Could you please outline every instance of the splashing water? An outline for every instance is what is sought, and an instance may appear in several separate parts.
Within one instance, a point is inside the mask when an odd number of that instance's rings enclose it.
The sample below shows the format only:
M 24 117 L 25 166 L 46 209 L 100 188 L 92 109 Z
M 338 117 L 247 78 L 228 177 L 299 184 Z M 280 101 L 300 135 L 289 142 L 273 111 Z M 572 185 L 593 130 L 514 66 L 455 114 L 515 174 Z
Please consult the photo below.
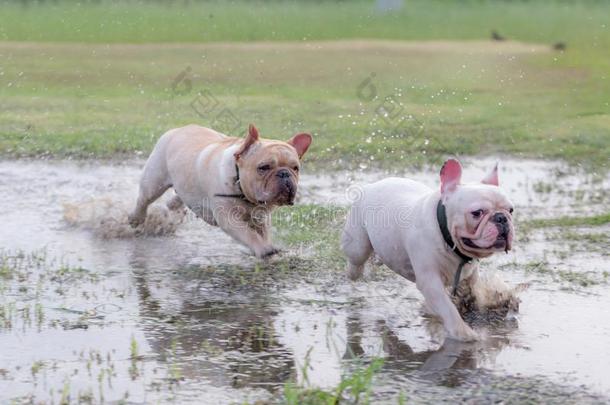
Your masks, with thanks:
M 156 236 L 171 235 L 175 233 L 178 227 L 186 219 L 186 209 L 170 210 L 165 205 L 153 204 L 149 208 L 145 223 L 133 229 L 128 222 L 129 207 L 115 201 L 108 197 L 87 200 L 79 203 L 63 203 L 63 220 L 71 226 L 86 230 L 92 231 L 95 236 L 105 239 L 118 239 L 131 238 L 139 236 Z

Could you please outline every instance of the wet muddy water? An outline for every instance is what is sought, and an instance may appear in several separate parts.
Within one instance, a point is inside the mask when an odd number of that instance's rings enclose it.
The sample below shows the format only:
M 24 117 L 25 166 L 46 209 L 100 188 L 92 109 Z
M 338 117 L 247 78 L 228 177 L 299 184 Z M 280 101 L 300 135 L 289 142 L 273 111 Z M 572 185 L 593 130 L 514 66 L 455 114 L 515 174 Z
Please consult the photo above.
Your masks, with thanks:
M 534 400 L 549 402 L 610 402 L 610 296 L 606 279 L 610 269 L 607 240 L 573 237 L 573 233 L 608 235 L 610 227 L 572 228 L 570 238 L 557 229 L 530 230 L 511 253 L 484 261 L 483 271 L 496 274 L 510 284 L 529 283 L 516 319 L 497 325 L 479 326 L 486 339 L 474 344 L 445 343 L 441 324 L 422 313 L 422 298 L 414 286 L 383 267 L 371 266 L 362 282 L 351 283 L 338 271 L 316 266 L 316 257 L 285 251 L 279 266 L 261 264 L 222 232 L 199 221 L 172 217 L 160 206 L 151 209 L 159 219 L 151 234 L 135 236 L 125 224 L 126 213 L 135 200 L 141 161 L 127 163 L 0 161 L 0 250 L 0 402 L 11 400 L 60 403 L 62 399 L 93 401 L 228 403 L 280 400 L 284 384 L 290 380 L 309 387 L 333 388 L 351 371 L 367 365 L 376 356 L 386 360 L 374 380 L 370 397 L 377 402 L 397 403 L 399 397 L 418 403 L 467 398 L 474 402 Z M 609 211 L 610 177 L 581 173 L 560 163 L 501 159 L 501 181 L 514 201 L 519 218 L 552 218 L 564 215 L 590 215 Z M 388 176 L 384 171 L 369 171 L 303 176 L 299 203 L 346 205 L 349 200 L 349 190 L 358 185 Z M 494 160 L 464 162 L 466 180 L 479 180 Z M 431 185 L 437 184 L 437 170 L 389 173 L 415 177 Z

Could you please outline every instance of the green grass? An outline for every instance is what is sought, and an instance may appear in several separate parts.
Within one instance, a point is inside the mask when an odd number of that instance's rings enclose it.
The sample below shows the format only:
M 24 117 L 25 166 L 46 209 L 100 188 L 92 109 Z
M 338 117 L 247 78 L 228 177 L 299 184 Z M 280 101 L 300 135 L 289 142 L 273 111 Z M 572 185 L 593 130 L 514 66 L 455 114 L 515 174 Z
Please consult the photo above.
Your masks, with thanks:
M 610 212 L 591 216 L 565 216 L 557 218 L 541 219 L 537 219 L 528 221 L 523 224 L 524 226 L 532 228 L 561 227 L 597 226 L 604 225 L 610 223 Z
M 27 3 L 3 2 L 0 39 L 15 41 L 54 41 L 106 43 L 186 42 L 306 40 L 321 40 L 345 38 L 413 39 L 485 39 L 493 28 L 510 38 L 524 41 L 543 42 L 568 41 L 568 44 L 586 44 L 603 48 L 608 35 L 607 18 L 608 4 L 601 1 L 523 1 L 517 2 L 469 0 L 463 1 L 431 0 L 408 0 L 400 11 L 392 13 L 379 12 L 372 1 L 202 1 L 185 2 L 115 1 L 78 2 L 65 0 L 57 2 Z M 597 43 L 588 42 L 597 37 Z
M 308 204 L 282 208 L 274 212 L 273 224 L 279 238 L 288 246 L 294 249 L 302 246 L 313 247 L 318 250 L 323 250 L 325 254 L 331 254 L 337 252 L 339 248 L 339 230 L 345 221 L 346 210 L 342 207 L 332 206 L 322 206 L 314 204 Z
M 346 266 L 344 256 L 340 249 L 340 233 L 345 220 L 346 209 L 343 207 L 309 204 L 280 208 L 273 213 L 273 238 L 283 250 L 289 251 L 291 254 L 279 261 L 273 261 L 271 271 L 287 272 L 300 271 L 305 268 L 312 272 L 342 272 Z M 306 260 L 299 263 L 298 259 Z
M 607 272 L 599 273 L 592 271 L 586 271 L 582 270 L 578 271 L 566 270 L 561 270 L 551 265 L 545 260 L 538 261 L 533 261 L 525 264 L 523 267 L 526 273 L 535 273 L 541 275 L 551 276 L 555 282 L 564 282 L 570 284 L 577 285 L 581 287 L 588 287 L 608 282 L 607 281 Z
M 0 331 L 12 329 L 18 325 L 24 327 L 36 326 L 40 328 L 43 323 L 59 323 L 59 319 L 47 319 L 45 312 L 45 306 L 63 305 L 60 297 L 73 293 L 73 289 L 83 288 L 83 285 L 89 285 L 99 281 L 98 274 L 86 270 L 77 266 L 71 266 L 48 258 L 45 250 L 28 252 L 0 250 Z M 81 316 L 77 322 L 86 323 L 91 313 L 87 311 L 78 311 L 62 308 L 65 312 L 73 314 L 78 312 Z M 44 364 L 32 365 L 32 374 L 35 375 Z
M 597 232 L 593 233 L 582 233 L 570 231 L 563 231 L 558 235 L 561 239 L 572 241 L 576 241 L 580 242 L 584 244 L 589 244 L 595 246 L 606 247 L 610 247 L 610 236 L 606 233 Z M 603 253 L 609 253 L 606 248 Z
M 147 154 L 160 134 L 170 128 L 193 122 L 241 135 L 250 121 L 256 123 L 264 136 L 287 138 L 297 131 L 313 131 L 315 140 L 307 159 L 311 164 L 347 166 L 394 166 L 435 162 L 451 154 L 504 153 L 539 158 L 560 158 L 592 168 L 607 168 L 610 151 L 609 60 L 610 30 L 606 25 L 610 4 L 599 2 L 554 2 L 412 1 L 396 14 L 377 13 L 371 2 L 291 2 L 235 3 L 203 2 L 173 4 L 117 2 L 79 3 L 64 1 L 23 6 L 10 3 L 0 5 L 0 37 L 12 42 L 0 42 L 0 154 L 9 157 L 34 156 L 112 158 Z M 414 48 L 394 42 L 345 42 L 320 49 L 309 41 L 359 38 L 403 40 L 486 40 Z M 511 44 L 486 42 L 492 28 L 516 40 L 545 44 L 532 54 Z M 219 107 L 197 114 L 191 106 L 199 91 L 211 92 Z M 386 96 L 393 96 L 399 104 L 397 118 L 387 121 L 375 112 Z M 372 101 L 357 97 L 359 86 L 372 74 L 378 98 Z M 210 44 L 216 41 L 298 41 L 280 44 Z M 569 44 L 566 53 L 551 52 L 548 45 L 561 39 Z M 226 108 L 240 120 L 237 126 L 223 122 L 221 113 Z M 190 87 L 185 91 L 184 81 L 174 88 L 175 79 L 187 68 Z
M 375 373 L 379 371 L 383 364 L 383 359 L 376 358 L 372 360 L 368 366 L 356 369 L 349 375 L 343 376 L 339 384 L 333 390 L 325 390 L 317 388 L 308 388 L 296 385 L 292 383 L 286 383 L 284 387 L 284 394 L 283 403 L 287 405 L 333 405 L 345 402 L 357 404 L 359 403 L 366 404 L 370 403 L 370 393 L 372 389 L 372 381 Z

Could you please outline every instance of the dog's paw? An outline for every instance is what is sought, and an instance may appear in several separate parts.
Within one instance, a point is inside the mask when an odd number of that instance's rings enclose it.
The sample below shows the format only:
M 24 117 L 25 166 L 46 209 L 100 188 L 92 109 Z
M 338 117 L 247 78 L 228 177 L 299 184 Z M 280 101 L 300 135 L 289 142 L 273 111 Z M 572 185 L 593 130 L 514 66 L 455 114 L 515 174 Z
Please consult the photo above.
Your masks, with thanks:
M 352 281 L 356 281 L 361 278 L 364 272 L 364 266 L 362 265 L 358 266 L 351 263 L 348 263 L 346 270 L 347 270 L 347 274 L 348 278 Z
M 280 251 L 280 250 L 274 247 L 271 247 L 264 249 L 256 256 L 262 259 L 267 259 L 281 252 Z
M 143 218 L 132 214 L 128 216 L 128 221 L 129 225 L 133 228 L 136 228 L 141 225 L 145 222 L 145 218 Z
M 456 330 L 448 332 L 448 338 L 451 339 L 462 342 L 475 342 L 480 340 L 481 336 L 471 328 L 464 324 L 463 326 Z

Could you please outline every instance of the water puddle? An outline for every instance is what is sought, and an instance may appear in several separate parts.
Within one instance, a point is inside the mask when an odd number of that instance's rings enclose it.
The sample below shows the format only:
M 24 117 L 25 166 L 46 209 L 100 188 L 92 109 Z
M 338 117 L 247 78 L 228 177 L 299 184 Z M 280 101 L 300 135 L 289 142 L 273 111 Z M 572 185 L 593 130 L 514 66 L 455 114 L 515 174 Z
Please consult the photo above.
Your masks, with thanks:
M 529 230 L 514 252 L 486 261 L 483 267 L 514 285 L 525 281 L 530 287 L 519 295 L 522 301 L 517 320 L 481 328 L 487 339 L 475 344 L 444 343 L 441 325 L 424 314 L 420 292 L 385 268 L 372 266 L 362 282 L 352 283 L 336 270 L 317 265 L 315 257 L 288 252 L 276 262 L 260 263 L 218 229 L 168 212 L 160 204 L 153 208 L 153 220 L 144 235 L 135 235 L 125 224 L 126 213 L 134 202 L 141 161 L 128 163 L 4 161 L 0 163 L 0 224 L 0 402 L 16 399 L 23 402 L 58 402 L 68 397 L 73 401 L 182 402 L 235 403 L 279 400 L 285 383 L 291 380 L 310 387 L 333 388 L 347 375 L 379 356 L 386 360 L 374 380 L 371 396 L 375 401 L 396 403 L 400 396 L 411 402 L 475 398 L 485 402 L 508 399 L 550 402 L 607 402 L 610 397 L 610 382 L 606 374 L 610 353 L 606 348 L 610 333 L 608 281 L 608 226 L 585 228 Z M 512 197 L 521 218 L 547 218 L 608 212 L 610 178 L 567 169 L 559 162 L 501 160 L 501 181 Z M 304 176 L 299 203 L 347 205 L 350 188 L 388 176 L 380 170 Z M 465 179 L 479 180 L 495 160 L 465 162 Z M 391 174 L 415 176 L 430 185 L 437 184 L 437 170 Z

